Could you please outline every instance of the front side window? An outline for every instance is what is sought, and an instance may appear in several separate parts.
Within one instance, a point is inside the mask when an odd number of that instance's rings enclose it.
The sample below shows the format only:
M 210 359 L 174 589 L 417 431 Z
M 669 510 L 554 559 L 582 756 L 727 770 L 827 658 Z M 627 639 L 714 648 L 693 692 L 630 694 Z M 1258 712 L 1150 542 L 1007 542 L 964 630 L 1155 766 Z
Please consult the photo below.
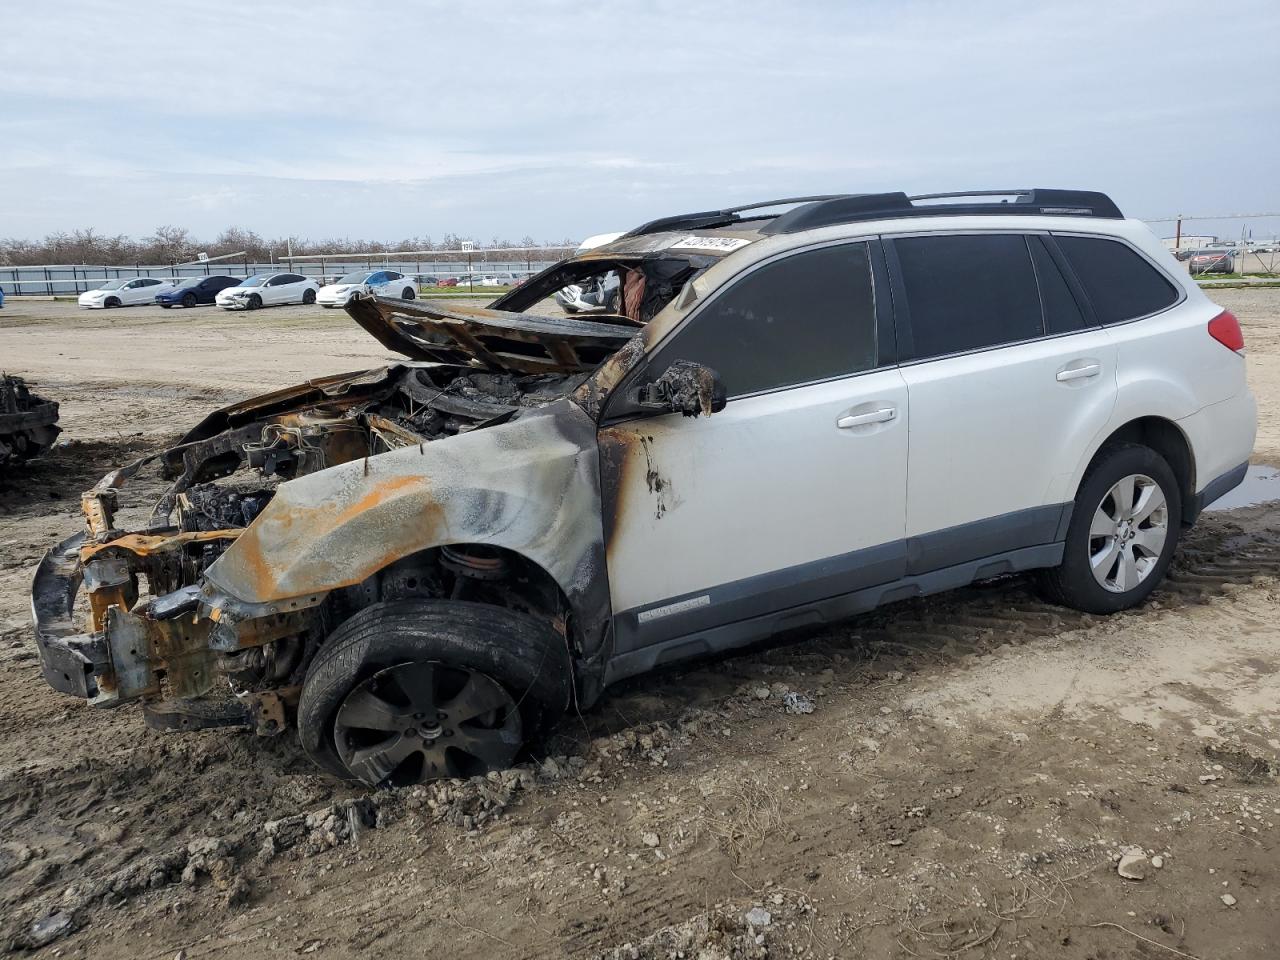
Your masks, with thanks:
M 729 398 L 854 374 L 876 365 L 875 306 L 869 244 L 861 242 L 806 251 L 763 265 L 731 284 L 661 347 L 650 370 L 656 378 L 675 360 L 695 361 L 718 372 Z
M 1026 238 L 1020 235 L 979 234 L 912 237 L 894 240 L 910 317 L 914 359 L 925 359 L 1033 339 L 1043 334 L 1042 307 Z
M 1177 290 L 1153 265 L 1125 243 L 1097 237 L 1057 236 L 1056 240 L 1066 256 L 1092 304 L 1102 324 L 1116 324 L 1158 312 L 1172 305 L 1177 299 Z

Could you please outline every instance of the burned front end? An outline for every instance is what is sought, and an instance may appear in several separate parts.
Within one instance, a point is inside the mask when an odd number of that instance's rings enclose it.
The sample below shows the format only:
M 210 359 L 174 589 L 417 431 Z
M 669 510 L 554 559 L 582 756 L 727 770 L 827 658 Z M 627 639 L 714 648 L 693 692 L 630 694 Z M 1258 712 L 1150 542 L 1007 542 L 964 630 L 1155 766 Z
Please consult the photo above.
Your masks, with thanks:
M 84 530 L 46 554 L 34 577 L 32 604 L 44 676 L 52 687 L 103 707 L 141 698 L 151 725 L 166 729 L 240 724 L 268 734 L 285 727 L 309 658 L 341 612 L 339 600 L 356 607 L 369 575 L 404 558 L 389 546 L 397 535 L 409 534 L 402 552 L 436 545 L 416 516 L 429 514 L 443 487 L 427 448 L 444 440 L 505 426 L 503 448 L 476 452 L 476 478 L 487 460 L 498 464 L 520 443 L 510 436 L 542 437 L 544 428 L 514 428 L 520 418 L 559 402 L 561 423 L 570 394 L 596 365 L 633 335 L 634 329 L 495 313 L 485 316 L 368 300 L 351 308 L 370 326 L 383 323 L 423 344 L 419 354 L 441 358 L 320 379 L 221 410 L 209 417 L 173 447 L 115 470 L 82 496 Z M 278 549 L 295 558 L 325 535 L 351 540 L 325 547 L 334 563 L 305 577 L 267 569 L 263 554 Z M 356 535 L 325 512 L 345 496 L 354 498 L 343 523 L 358 526 L 394 501 L 409 511 L 391 532 Z M 150 513 L 124 530 L 122 493 L 150 483 L 157 496 Z M 461 569 L 468 578 L 509 567 L 457 549 L 434 569 Z M 230 566 L 218 563 L 265 511 L 270 543 L 245 545 Z M 269 513 L 283 488 L 307 492 L 312 478 L 321 489 L 310 517 L 283 501 Z M 434 582 L 428 571 L 399 578 L 412 589 L 458 592 L 467 584 Z M 452 535 L 484 542 L 492 533 L 466 531 L 458 520 Z M 512 529 L 512 524 L 486 521 L 472 505 L 474 521 Z M 555 443 L 537 440 L 552 458 Z
M 562 634 L 583 675 L 602 674 L 609 608 L 603 544 L 595 418 L 601 398 L 635 356 L 642 329 L 706 263 L 707 258 L 670 255 L 656 246 L 614 260 L 568 261 L 487 308 L 359 296 L 346 309 L 357 323 L 408 361 L 360 373 L 327 377 L 225 408 L 208 417 L 172 447 L 108 474 L 81 498 L 85 529 L 46 554 L 35 575 L 31 601 L 44 678 L 56 689 L 104 707 L 141 699 L 150 726 L 167 729 L 242 725 L 270 735 L 290 725 L 310 660 L 340 622 L 372 603 L 408 597 L 447 598 L 503 605 L 544 619 Z M 590 271 L 618 271 L 626 277 L 616 315 L 583 319 L 520 311 L 550 298 L 563 283 Z M 155 505 L 141 514 L 125 492 L 151 494 Z

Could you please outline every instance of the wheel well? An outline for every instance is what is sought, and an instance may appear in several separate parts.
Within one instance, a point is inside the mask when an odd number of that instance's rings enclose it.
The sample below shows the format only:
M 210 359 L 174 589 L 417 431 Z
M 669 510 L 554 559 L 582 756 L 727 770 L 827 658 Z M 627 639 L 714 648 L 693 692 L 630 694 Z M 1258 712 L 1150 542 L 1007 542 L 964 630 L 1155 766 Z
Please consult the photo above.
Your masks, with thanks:
M 1148 447 L 1161 455 L 1170 466 L 1179 485 L 1182 501 L 1183 523 L 1191 523 L 1195 516 L 1194 501 L 1196 482 L 1194 457 L 1187 439 L 1179 427 L 1170 420 L 1152 416 L 1131 421 L 1113 432 L 1099 448 L 1091 461 L 1090 466 L 1110 447 L 1120 443 L 1135 443 Z
M 489 545 L 464 543 L 432 548 L 404 557 L 383 568 L 361 583 L 334 591 L 327 602 L 334 626 L 376 602 L 417 597 L 459 599 L 501 606 L 545 620 L 569 640 L 572 653 L 582 648 L 573 633 L 572 608 L 558 583 L 540 566 L 517 552 Z

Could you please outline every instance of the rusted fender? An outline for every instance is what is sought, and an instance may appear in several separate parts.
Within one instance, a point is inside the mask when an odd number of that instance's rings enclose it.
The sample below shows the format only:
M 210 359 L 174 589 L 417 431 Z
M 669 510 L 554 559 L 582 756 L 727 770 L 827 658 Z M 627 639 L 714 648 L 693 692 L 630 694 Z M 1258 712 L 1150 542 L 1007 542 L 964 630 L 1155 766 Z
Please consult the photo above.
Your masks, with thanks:
M 581 613 L 595 619 L 607 601 L 594 425 L 576 404 L 564 399 L 508 422 L 326 469 L 283 484 L 263 512 L 206 572 L 208 582 L 245 603 L 265 603 L 324 592 L 358 583 L 397 559 L 431 547 L 457 543 L 484 543 L 516 551 L 546 569 Z

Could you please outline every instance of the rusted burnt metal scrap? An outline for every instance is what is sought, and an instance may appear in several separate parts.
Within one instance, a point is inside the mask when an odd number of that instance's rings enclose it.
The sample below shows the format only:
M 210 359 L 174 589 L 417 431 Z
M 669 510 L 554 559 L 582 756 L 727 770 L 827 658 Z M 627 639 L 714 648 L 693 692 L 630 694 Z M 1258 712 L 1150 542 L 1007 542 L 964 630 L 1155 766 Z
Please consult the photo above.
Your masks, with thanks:
M 53 687 L 103 707 L 141 699 L 149 725 L 166 730 L 241 725 L 269 735 L 298 723 L 305 748 L 319 764 L 339 775 L 382 783 L 470 773 L 506 764 L 540 724 L 575 700 L 588 705 L 602 690 L 612 641 L 602 513 L 621 507 L 611 489 L 631 465 L 620 440 L 605 464 L 597 454 L 598 419 L 608 398 L 644 353 L 643 341 L 686 284 L 717 263 L 723 251 L 672 248 L 683 233 L 642 234 L 563 262 L 486 308 L 364 297 L 347 306 L 355 321 L 407 361 L 356 373 L 320 378 L 219 410 L 197 425 L 175 446 L 115 470 L 82 496 L 84 529 L 47 554 L 34 576 L 33 605 L 44 676 Z M 572 281 L 610 271 L 630 277 L 626 312 L 584 320 L 522 312 Z M 131 479 L 153 471 L 168 482 L 143 529 L 122 530 L 115 521 Z M 685 414 L 710 410 L 710 379 L 688 370 L 667 381 Z M 363 666 L 342 682 L 310 679 L 335 667 L 319 654 L 346 644 L 364 650 Z M 396 639 L 408 630 L 427 651 L 421 690 L 394 673 L 406 658 Z M 376 640 L 355 631 L 374 612 L 383 617 Z M 436 610 L 454 611 L 454 618 L 424 639 Z M 515 654 L 501 653 L 496 631 L 520 637 Z M 340 702 L 311 692 L 326 684 L 344 688 Z M 438 649 L 449 638 L 463 654 L 447 659 Z M 519 660 L 533 652 L 540 658 L 530 674 Z M 677 410 L 658 391 L 646 402 Z M 478 649 L 476 638 L 488 635 L 491 649 Z
M 12 459 L 21 460 L 34 458 L 50 449 L 60 432 L 57 422 L 59 415 L 58 404 L 32 393 L 23 379 L 16 376 L 0 375 L 0 465 Z

